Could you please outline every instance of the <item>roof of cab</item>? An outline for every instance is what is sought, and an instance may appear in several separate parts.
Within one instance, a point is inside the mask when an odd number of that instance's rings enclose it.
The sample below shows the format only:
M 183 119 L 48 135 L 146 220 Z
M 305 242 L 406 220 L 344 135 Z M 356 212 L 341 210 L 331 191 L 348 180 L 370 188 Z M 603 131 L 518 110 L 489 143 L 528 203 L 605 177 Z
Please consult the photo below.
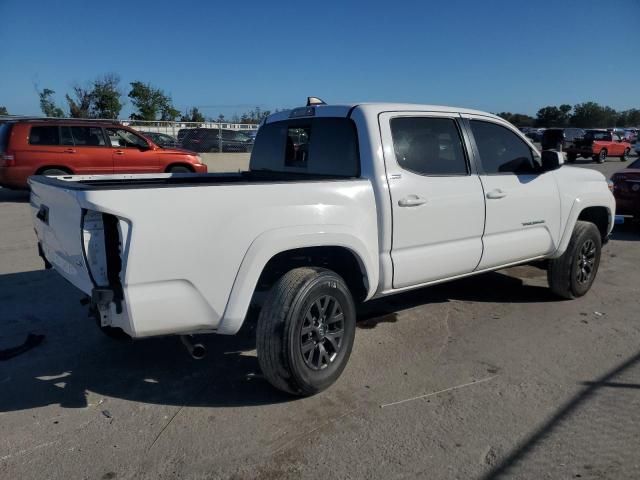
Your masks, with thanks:
M 305 107 L 299 109 L 310 108 L 315 109 L 314 116 L 319 117 L 347 117 L 354 108 L 361 108 L 368 113 L 375 115 L 385 112 L 403 111 L 457 113 L 480 115 L 499 119 L 501 118 L 493 114 L 477 110 L 450 106 L 403 103 L 389 103 L 382 102 L 378 103 L 359 103 L 340 105 L 313 105 Z M 265 123 L 269 123 L 282 120 L 289 119 L 291 112 L 298 109 L 297 108 L 277 112 L 267 117 Z M 301 119 L 309 115 L 300 115 Z

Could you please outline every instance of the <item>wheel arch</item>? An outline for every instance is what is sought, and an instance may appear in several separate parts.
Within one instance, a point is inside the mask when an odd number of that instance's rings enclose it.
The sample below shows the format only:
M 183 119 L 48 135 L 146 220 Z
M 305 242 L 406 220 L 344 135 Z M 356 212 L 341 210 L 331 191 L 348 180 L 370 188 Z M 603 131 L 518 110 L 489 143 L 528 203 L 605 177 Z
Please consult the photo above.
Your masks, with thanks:
M 179 161 L 175 161 L 167 164 L 164 170 L 165 173 L 167 173 L 174 167 L 184 167 L 189 169 L 192 173 L 196 171 L 195 170 L 192 165 L 187 162 Z
M 35 175 L 40 175 L 45 171 L 49 169 L 57 169 L 62 170 L 68 173 L 69 174 L 74 174 L 74 173 L 73 169 L 69 168 L 68 166 L 53 164 L 48 164 L 38 167 L 38 168 L 35 173 Z
M 608 236 L 613 226 L 614 212 L 613 207 L 602 204 L 606 202 L 599 202 L 595 199 L 588 201 L 584 199 L 577 199 L 574 203 L 567 221 L 558 247 L 551 258 L 556 258 L 560 256 L 565 252 L 567 248 L 577 221 L 587 221 L 595 224 L 600 233 L 603 244 L 607 242 Z
M 288 268 L 309 266 L 320 260 L 321 265 L 316 265 L 336 271 L 346 282 L 357 302 L 367 300 L 374 294 L 378 283 L 378 271 L 373 256 L 365 244 L 352 232 L 346 232 L 347 226 L 325 226 L 322 231 L 301 227 L 274 230 L 264 233 L 252 242 L 241 264 L 233 284 L 225 310 L 217 329 L 217 333 L 226 334 L 234 334 L 241 328 L 254 296 L 279 278 L 278 274 Z

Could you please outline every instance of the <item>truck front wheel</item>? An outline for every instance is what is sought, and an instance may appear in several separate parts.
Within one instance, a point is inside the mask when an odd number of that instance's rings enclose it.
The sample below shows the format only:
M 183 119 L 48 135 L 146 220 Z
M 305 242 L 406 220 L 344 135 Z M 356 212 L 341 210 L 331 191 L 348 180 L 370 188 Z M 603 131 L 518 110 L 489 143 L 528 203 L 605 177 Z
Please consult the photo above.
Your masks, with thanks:
M 603 163 L 606 161 L 608 153 L 606 149 L 601 149 L 599 153 L 598 154 L 593 156 L 593 160 L 597 162 L 598 163 Z
M 567 299 L 571 299 L 582 296 L 589 290 L 596 276 L 601 255 L 601 238 L 599 230 L 593 223 L 584 221 L 577 221 L 570 241 L 566 251 L 560 257 L 550 260 L 547 273 L 549 285 L 552 291 L 559 296 Z
M 284 275 L 272 286 L 259 315 L 257 327 L 257 351 L 259 363 L 266 378 L 276 388 L 295 395 L 308 396 L 324 390 L 336 381 L 344 369 L 349 358 L 354 341 L 356 320 L 355 305 L 349 289 L 342 278 L 333 271 L 315 267 L 305 267 L 291 270 Z

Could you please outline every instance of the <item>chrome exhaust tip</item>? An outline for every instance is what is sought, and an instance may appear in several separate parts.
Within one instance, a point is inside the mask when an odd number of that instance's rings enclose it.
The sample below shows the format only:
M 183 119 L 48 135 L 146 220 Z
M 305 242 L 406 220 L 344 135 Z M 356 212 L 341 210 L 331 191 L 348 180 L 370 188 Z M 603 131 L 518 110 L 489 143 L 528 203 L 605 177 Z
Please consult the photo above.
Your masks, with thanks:
M 198 360 L 203 359 L 206 355 L 206 348 L 203 344 L 199 343 L 193 343 L 192 340 L 193 336 L 189 335 L 181 335 L 180 337 L 181 341 L 187 350 L 189 354 L 193 359 Z

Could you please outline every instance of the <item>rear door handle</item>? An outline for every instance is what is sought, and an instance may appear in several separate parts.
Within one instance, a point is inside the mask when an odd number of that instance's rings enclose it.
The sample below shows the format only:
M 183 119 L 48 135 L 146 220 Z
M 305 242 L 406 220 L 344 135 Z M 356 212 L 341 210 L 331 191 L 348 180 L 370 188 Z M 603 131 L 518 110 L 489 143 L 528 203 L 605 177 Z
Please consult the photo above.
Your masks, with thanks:
M 491 199 L 498 199 L 503 198 L 507 196 L 507 193 L 500 189 L 495 189 L 486 194 L 486 198 Z
M 114 153 L 118 155 L 123 155 L 125 152 L 121 150 L 116 150 Z
M 426 203 L 426 199 L 414 194 L 412 194 L 398 201 L 398 205 L 401 207 L 411 207 L 418 206 L 422 205 Z
M 76 150 L 72 148 L 69 148 L 64 150 L 65 153 L 76 153 Z

